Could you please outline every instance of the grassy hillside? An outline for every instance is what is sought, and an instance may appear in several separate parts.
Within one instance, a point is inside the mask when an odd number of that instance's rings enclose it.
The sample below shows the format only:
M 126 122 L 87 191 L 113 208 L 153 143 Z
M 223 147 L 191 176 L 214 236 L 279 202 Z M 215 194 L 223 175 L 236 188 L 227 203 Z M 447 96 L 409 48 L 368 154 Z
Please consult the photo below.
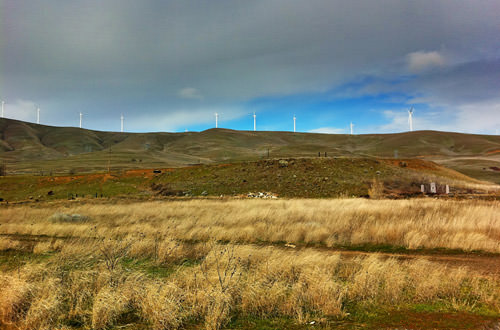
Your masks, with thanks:
M 421 158 L 435 161 L 478 178 L 500 183 L 500 172 L 490 169 L 500 166 L 500 136 L 492 136 L 430 131 L 423 131 L 392 134 L 380 134 L 358 135 L 297 133 L 289 132 L 265 132 L 237 131 L 225 129 L 212 129 L 200 132 L 174 133 L 129 133 L 103 132 L 67 127 L 53 127 L 28 123 L 2 118 L 0 122 L 0 161 L 6 162 L 8 173 L 12 174 L 31 173 L 45 173 L 92 172 L 107 171 L 109 167 L 116 169 L 151 168 L 158 167 L 179 167 L 195 164 L 223 163 L 264 159 L 268 157 L 313 157 L 326 152 L 328 156 L 344 156 L 393 158 L 396 152 L 399 158 Z
M 323 158 L 286 158 L 224 164 L 203 165 L 155 170 L 138 169 L 108 173 L 54 176 L 35 176 L 21 175 L 0 177 L 0 197 L 7 201 L 38 200 L 51 200 L 78 197 L 96 197 L 131 196 L 135 198 L 148 198 L 158 196 L 245 196 L 249 193 L 269 192 L 278 197 L 309 197 L 313 198 L 338 197 L 367 197 L 376 193 L 395 198 L 420 195 L 420 185 L 431 181 L 443 184 L 449 184 L 454 194 L 460 194 L 470 189 L 479 189 L 486 190 L 492 187 L 483 186 L 477 181 L 462 174 L 431 162 L 416 159 L 400 160 L 379 160 L 371 158 Z M 370 192 L 375 186 L 379 190 Z

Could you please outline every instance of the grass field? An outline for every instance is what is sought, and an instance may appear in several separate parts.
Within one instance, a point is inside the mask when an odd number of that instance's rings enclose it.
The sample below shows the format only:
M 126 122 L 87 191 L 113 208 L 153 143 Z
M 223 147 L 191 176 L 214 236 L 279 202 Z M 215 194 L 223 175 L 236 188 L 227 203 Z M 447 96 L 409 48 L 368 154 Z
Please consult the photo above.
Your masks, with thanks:
M 113 199 L 108 201 L 64 201 L 0 207 L 0 325 L 7 329 L 373 329 L 493 329 L 500 320 L 500 215 L 498 202 L 426 200 L 305 199 L 285 200 L 202 200 L 134 202 Z

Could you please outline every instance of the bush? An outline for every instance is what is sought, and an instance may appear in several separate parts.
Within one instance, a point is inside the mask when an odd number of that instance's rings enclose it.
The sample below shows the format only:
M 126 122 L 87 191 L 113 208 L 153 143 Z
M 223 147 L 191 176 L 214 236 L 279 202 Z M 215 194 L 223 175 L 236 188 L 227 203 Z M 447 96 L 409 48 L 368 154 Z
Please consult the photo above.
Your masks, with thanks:
M 368 191 L 368 194 L 371 199 L 383 199 L 384 195 L 384 186 L 383 182 L 382 182 L 377 179 L 373 179 L 373 180 L 370 187 Z

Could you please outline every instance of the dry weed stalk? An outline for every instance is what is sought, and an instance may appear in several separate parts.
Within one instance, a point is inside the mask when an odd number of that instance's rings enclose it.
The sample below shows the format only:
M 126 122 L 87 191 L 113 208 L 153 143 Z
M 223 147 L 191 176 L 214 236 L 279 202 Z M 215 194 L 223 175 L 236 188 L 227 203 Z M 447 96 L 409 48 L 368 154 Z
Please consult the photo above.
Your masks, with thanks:
M 208 298 L 209 302 L 207 305 L 205 313 L 205 328 L 208 330 L 216 330 L 221 328 L 227 321 L 232 308 L 231 306 L 234 298 L 236 287 L 240 284 L 235 276 L 241 277 L 241 258 L 234 253 L 236 248 L 234 244 L 220 245 L 213 241 L 210 244 L 211 250 L 200 265 L 199 269 L 206 283 L 209 287 Z
M 235 255 L 235 245 L 231 244 L 225 245 L 219 245 L 215 243 L 212 243 L 212 249 L 211 253 L 207 255 L 205 259 L 200 266 L 200 269 L 205 279 L 214 289 L 218 288 L 223 294 L 230 288 L 233 283 L 233 279 L 239 270 L 241 263 L 241 258 Z M 213 281 L 211 274 L 211 270 L 215 269 L 217 276 L 217 280 Z
M 110 273 L 114 272 L 117 266 L 122 259 L 127 256 L 129 250 L 132 242 L 128 241 L 116 240 L 111 238 L 107 239 L 102 238 L 99 244 L 99 250 L 104 260 L 107 269 Z

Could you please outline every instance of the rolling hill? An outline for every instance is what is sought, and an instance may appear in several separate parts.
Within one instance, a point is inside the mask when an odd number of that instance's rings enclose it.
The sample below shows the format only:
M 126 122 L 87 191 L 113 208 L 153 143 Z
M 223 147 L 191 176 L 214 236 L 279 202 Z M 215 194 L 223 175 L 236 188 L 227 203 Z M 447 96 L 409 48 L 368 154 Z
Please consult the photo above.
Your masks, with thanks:
M 421 196 L 421 184 L 435 183 L 441 188 L 440 193 L 444 192 L 445 185 L 449 185 L 453 197 L 460 198 L 465 197 L 500 198 L 500 190 L 498 186 L 488 185 L 455 171 L 428 161 L 417 159 L 394 160 L 390 159 L 331 157 L 302 157 L 296 158 L 267 159 L 256 161 L 248 161 L 226 164 L 199 165 L 175 168 L 122 170 L 109 173 L 94 173 L 51 176 L 29 175 L 13 175 L 0 178 L 0 202 L 53 201 L 60 199 L 89 198 L 108 198 L 115 197 L 149 199 L 168 197 L 202 197 L 206 196 L 259 197 L 312 198 L 365 197 L 408 198 Z
M 70 127 L 54 127 L 0 118 L 0 161 L 6 164 L 8 174 L 56 174 L 100 172 L 112 169 L 155 168 L 180 167 L 196 164 L 212 164 L 258 160 L 266 158 L 317 157 L 320 152 L 322 156 L 337 157 L 419 158 L 436 162 L 478 179 L 500 183 L 500 136 L 480 135 L 432 131 L 420 131 L 392 134 L 377 134 L 355 135 L 254 131 L 238 131 L 226 129 L 211 129 L 200 132 L 172 133 L 127 133 L 95 131 Z

